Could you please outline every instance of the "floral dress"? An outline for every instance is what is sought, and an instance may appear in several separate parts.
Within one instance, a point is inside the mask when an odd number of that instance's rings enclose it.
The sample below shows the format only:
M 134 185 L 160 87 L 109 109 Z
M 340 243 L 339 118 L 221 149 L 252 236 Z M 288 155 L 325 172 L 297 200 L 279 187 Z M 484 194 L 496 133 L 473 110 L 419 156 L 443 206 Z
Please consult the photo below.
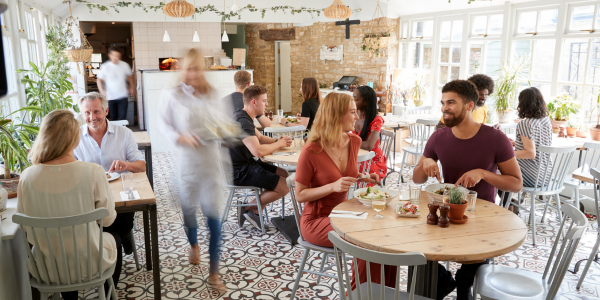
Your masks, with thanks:
M 372 150 L 376 154 L 371 163 L 370 169 L 369 173 L 374 173 L 378 174 L 380 179 L 383 179 L 387 174 L 387 157 L 385 157 L 383 152 L 380 147 L 380 139 L 378 139 L 375 144 Z M 380 116 L 376 116 L 370 125 L 370 130 L 367 136 L 367 140 L 371 133 L 376 131 L 381 133 L 381 129 L 384 122 L 383 118 Z M 360 132 L 352 132 L 360 136 Z M 363 172 L 362 167 L 360 172 Z

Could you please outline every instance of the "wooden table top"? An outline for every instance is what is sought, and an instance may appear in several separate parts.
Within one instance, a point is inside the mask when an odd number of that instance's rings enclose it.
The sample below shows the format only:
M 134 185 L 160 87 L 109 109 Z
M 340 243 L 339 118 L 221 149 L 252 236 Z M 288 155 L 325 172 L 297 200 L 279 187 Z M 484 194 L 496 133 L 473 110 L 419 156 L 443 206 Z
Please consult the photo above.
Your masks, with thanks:
M 109 184 L 115 203 L 115 207 L 128 206 L 138 205 L 145 204 L 155 204 L 156 202 L 155 196 L 147 176 L 145 172 L 139 172 L 137 173 L 133 173 L 133 190 L 137 190 L 141 198 L 142 199 L 125 201 L 121 200 L 120 192 L 123 191 L 121 180 L 120 178 L 116 180 L 109 182 Z
M 423 190 L 418 206 L 421 214 L 418 218 L 410 218 L 396 217 L 395 208 L 396 200 L 389 203 L 381 213 L 385 219 L 377 220 L 372 217 L 377 213 L 372 209 L 363 205 L 355 198 L 344 202 L 333 209 L 360 212 L 368 211 L 369 215 L 366 220 L 331 218 L 331 223 L 335 231 L 343 238 L 349 242 L 371 250 L 389 253 L 404 253 L 413 251 L 422 252 L 429 261 L 437 261 L 474 262 L 506 254 L 518 248 L 526 238 L 527 228 L 524 222 L 515 214 L 499 206 L 484 200 L 478 199 L 475 212 L 465 212 L 469 219 L 465 224 L 452 224 L 447 228 L 441 228 L 436 225 L 430 225 L 426 224 L 428 212 L 427 204 L 433 199 Z
M 263 160 L 269 162 L 287 165 L 297 165 L 299 157 L 300 152 L 297 152 L 296 154 L 284 156 L 280 155 L 267 155 L 262 157 Z M 289 147 L 285 147 L 274 152 L 275 153 L 288 152 L 292 152 L 296 151 L 293 148 Z M 369 151 L 361 149 L 359 149 L 358 155 L 363 155 L 368 153 Z
M 149 146 L 152 144 L 151 143 L 148 132 L 146 131 L 136 131 L 138 132 L 133 132 L 135 140 L 139 147 L 140 146 Z

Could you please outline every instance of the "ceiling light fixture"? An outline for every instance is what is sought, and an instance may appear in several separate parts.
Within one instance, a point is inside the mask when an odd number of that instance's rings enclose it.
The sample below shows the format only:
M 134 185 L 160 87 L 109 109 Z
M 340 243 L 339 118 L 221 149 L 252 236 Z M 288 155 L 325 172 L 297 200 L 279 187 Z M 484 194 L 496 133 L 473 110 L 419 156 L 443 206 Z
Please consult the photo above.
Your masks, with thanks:
M 325 8 L 324 13 L 324 14 L 327 18 L 334 19 L 346 19 L 350 17 L 352 15 L 352 11 L 349 7 L 344 4 L 342 0 L 334 0 L 334 2 L 329 7 Z
M 200 42 L 200 38 L 199 37 L 196 28 L 197 30 L 196 18 L 198 17 L 195 15 L 196 9 L 195 4 L 195 0 L 194 1 L 194 12 L 193 16 L 194 20 L 194 29 L 195 29 L 192 42 Z
M 222 42 L 229 42 L 228 36 L 226 32 L 225 23 L 224 25 L 224 20 L 222 20 L 223 28 L 224 30 L 223 31 Z M 225 4 L 225 0 L 224 1 L 224 14 L 225 12 L 226 7 Z
M 166 26 L 166 13 L 165 16 L 165 21 L 164 26 L 165 32 L 163 38 L 163 42 L 170 42 L 170 37 L 167 31 Z
M 232 12 L 237 12 L 239 9 L 238 5 L 235 3 L 235 0 L 234 1 L 233 5 L 230 7 L 230 8 Z
M 184 0 L 174 0 L 163 6 L 163 11 L 167 16 L 172 17 L 178 17 L 183 18 L 191 16 L 195 10 L 195 6 L 191 4 Z

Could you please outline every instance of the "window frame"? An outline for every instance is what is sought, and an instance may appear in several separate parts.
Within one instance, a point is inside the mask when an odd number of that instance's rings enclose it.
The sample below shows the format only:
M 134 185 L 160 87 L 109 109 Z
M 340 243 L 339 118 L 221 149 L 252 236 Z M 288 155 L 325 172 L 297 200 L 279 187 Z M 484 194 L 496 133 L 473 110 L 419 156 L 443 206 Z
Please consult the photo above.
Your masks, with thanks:
M 558 16 L 560 16 L 560 8 L 558 4 L 536 7 L 524 9 L 517 9 L 513 12 L 514 14 L 513 24 L 513 34 L 512 36 L 516 38 L 521 37 L 529 37 L 536 36 L 534 37 L 549 36 L 556 36 L 559 32 L 559 26 L 560 20 L 557 20 L 557 25 L 555 31 L 538 32 L 540 24 L 541 11 L 557 9 L 558 11 Z M 536 12 L 536 20 L 534 28 L 534 32 L 522 33 L 518 33 L 519 27 L 519 21 L 521 14 L 528 12 Z
M 598 14 L 600 11 L 600 1 L 594 1 L 592 2 L 588 2 L 572 4 L 568 4 L 567 16 L 565 26 L 565 34 L 585 34 L 589 30 L 600 31 L 600 25 L 596 29 L 596 25 L 598 18 Z M 588 29 L 573 30 L 570 27 L 574 9 L 578 7 L 584 7 L 587 6 L 594 6 L 594 11 L 592 21 L 592 28 Z

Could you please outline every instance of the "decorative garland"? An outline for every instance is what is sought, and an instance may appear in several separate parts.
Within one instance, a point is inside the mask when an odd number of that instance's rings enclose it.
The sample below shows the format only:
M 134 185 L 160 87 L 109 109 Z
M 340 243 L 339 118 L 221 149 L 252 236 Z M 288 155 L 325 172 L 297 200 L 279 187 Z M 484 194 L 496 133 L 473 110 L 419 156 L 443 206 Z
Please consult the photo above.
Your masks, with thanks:
M 235 12 L 226 13 L 216 8 L 214 5 L 208 4 L 208 5 L 195 8 L 195 13 L 200 14 L 209 11 L 221 16 L 222 21 L 230 20 L 233 17 L 237 16 L 240 21 L 241 19 L 241 13 L 246 10 L 253 12 L 261 11 L 261 17 L 264 18 L 267 11 L 272 11 L 274 12 L 281 11 L 285 14 L 288 9 L 293 16 L 297 13 L 307 12 L 310 13 L 313 19 L 315 14 L 319 17 L 323 9 L 318 9 L 302 7 L 299 8 L 290 6 L 276 6 L 268 8 L 257 8 L 250 4 L 246 5 Z M 133 8 L 140 7 L 147 13 L 151 10 L 155 12 L 162 9 L 165 3 L 161 2 L 157 5 L 148 5 L 141 2 L 130 2 L 120 1 L 116 3 L 101 4 L 97 3 L 91 3 L 85 0 L 73 0 L 76 2 L 86 4 L 92 14 L 94 9 L 110 13 L 110 8 L 112 8 L 115 12 L 120 13 L 119 8 L 126 8 L 130 6 Z

